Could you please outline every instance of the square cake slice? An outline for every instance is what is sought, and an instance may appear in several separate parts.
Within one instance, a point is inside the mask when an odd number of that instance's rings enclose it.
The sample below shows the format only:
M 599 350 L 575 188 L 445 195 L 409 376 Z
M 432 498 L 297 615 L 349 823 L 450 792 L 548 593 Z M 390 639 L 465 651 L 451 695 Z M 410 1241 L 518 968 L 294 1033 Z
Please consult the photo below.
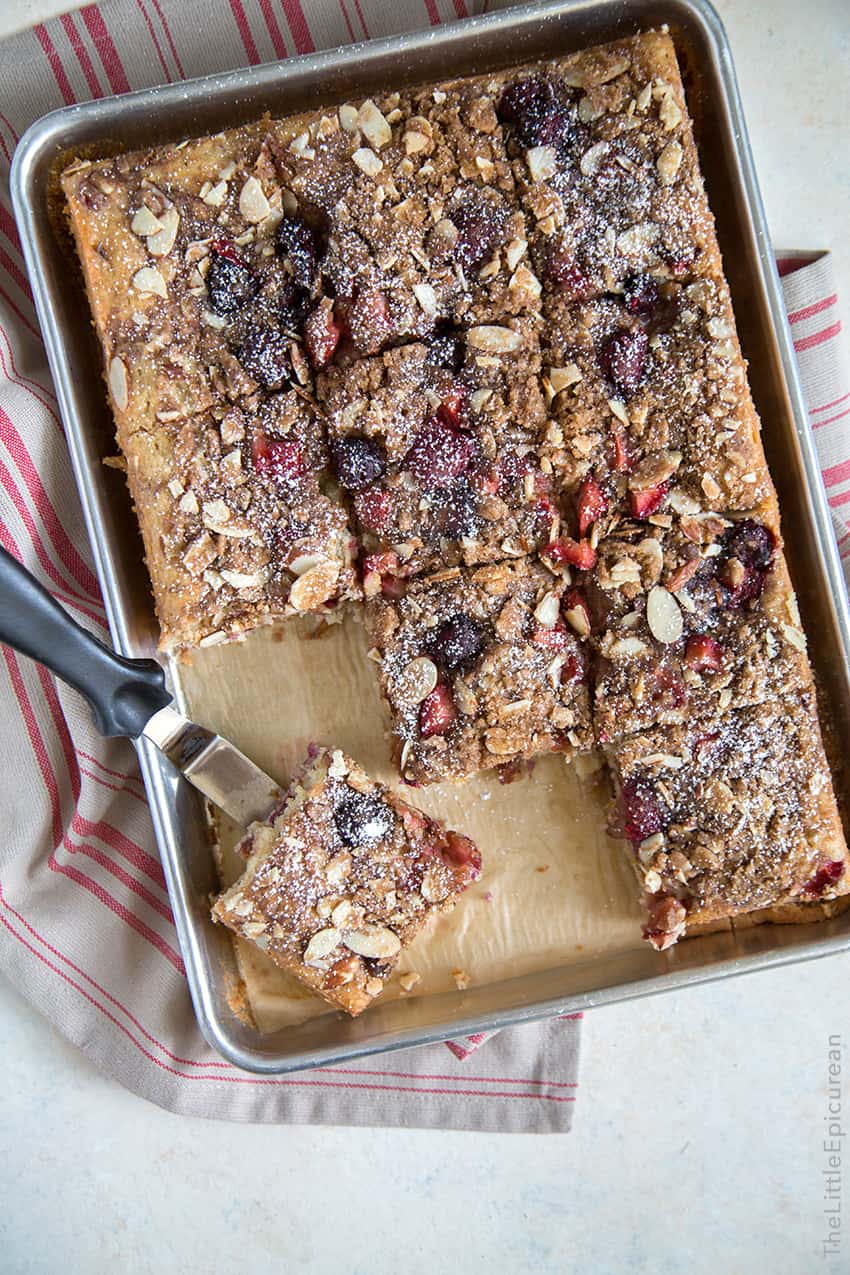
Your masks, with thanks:
M 298 392 L 291 390 L 275 395 L 250 397 L 237 406 L 222 403 L 201 414 L 160 424 L 156 430 L 139 429 L 118 434 L 127 465 L 128 484 L 137 510 L 165 649 L 214 644 L 266 623 L 301 613 L 331 613 L 340 601 L 360 596 L 354 563 L 356 547 L 343 506 L 333 496 L 326 468 L 326 446 L 315 412 Z
M 564 582 L 527 558 L 469 569 L 457 567 L 412 579 L 400 597 L 378 595 L 367 602 L 367 625 L 381 669 L 382 691 L 391 716 L 394 752 L 403 778 L 415 785 L 462 779 L 482 770 L 523 761 L 543 752 L 572 752 L 592 746 L 585 648 L 561 616 L 570 599 Z
M 517 201 L 514 177 L 491 101 L 487 100 L 480 81 L 472 80 L 410 95 L 392 94 L 316 112 L 294 139 L 284 120 L 279 142 L 275 123 L 269 137 L 292 226 L 305 223 L 314 228 L 319 278 L 330 342 L 360 355 L 374 354 L 399 341 L 426 339 L 440 322 L 493 323 L 510 315 L 537 314 L 541 286 L 529 267 L 524 217 Z
M 539 356 L 534 333 L 518 323 L 512 327 L 490 326 L 442 336 L 430 344 L 405 345 L 345 367 L 331 367 L 319 377 L 317 392 L 329 432 L 331 460 L 339 483 L 351 496 L 369 571 L 370 560 L 380 556 L 380 574 L 404 576 L 457 563 L 474 564 L 527 554 L 551 535 L 550 503 L 541 501 L 550 485 L 537 460 L 538 434 L 546 418 L 538 382 Z
M 451 908 L 462 891 L 480 876 L 481 858 L 475 844 L 397 798 L 340 751 L 322 747 L 309 757 L 279 811 L 250 827 L 239 849 L 248 861 L 243 875 L 213 905 L 213 918 L 264 950 L 269 958 L 337 1008 L 358 1015 L 382 992 L 402 953 L 432 917 Z
M 750 393 L 728 290 L 723 279 L 703 278 L 685 286 L 645 274 L 617 296 L 583 302 L 552 302 L 542 350 L 552 420 L 542 454 L 552 468 L 554 488 L 568 514 L 588 478 L 600 485 L 606 507 L 640 519 L 670 508 L 670 494 L 680 507 L 686 502 L 691 512 L 748 510 L 767 499 L 772 490 L 761 443 L 759 422 Z
M 580 616 L 592 628 L 592 644 L 597 654 L 593 710 L 597 739 L 602 744 L 648 728 L 679 724 L 695 717 L 707 723 L 733 710 L 768 702 L 794 702 L 812 683 L 799 611 L 782 550 L 775 507 L 769 505 L 744 518 L 712 516 L 674 518 L 668 527 L 629 521 L 622 522 L 599 544 L 597 562 L 576 589 L 585 606 Z
M 644 936 L 660 951 L 674 944 L 690 924 L 702 924 L 793 901 L 829 900 L 850 892 L 850 862 L 818 725 L 812 687 L 787 702 L 770 702 L 703 721 L 693 717 L 678 726 L 662 726 L 621 740 L 606 749 L 618 795 L 613 829 L 631 844 L 635 869 L 646 898 L 648 921 Z
M 648 32 L 636 37 L 577 52 L 561 60 L 505 74 L 497 111 L 506 133 L 529 226 L 533 257 L 547 294 L 574 299 L 597 296 L 621 286 L 629 277 L 654 269 L 681 280 L 719 271 L 719 255 L 673 42 L 665 32 Z

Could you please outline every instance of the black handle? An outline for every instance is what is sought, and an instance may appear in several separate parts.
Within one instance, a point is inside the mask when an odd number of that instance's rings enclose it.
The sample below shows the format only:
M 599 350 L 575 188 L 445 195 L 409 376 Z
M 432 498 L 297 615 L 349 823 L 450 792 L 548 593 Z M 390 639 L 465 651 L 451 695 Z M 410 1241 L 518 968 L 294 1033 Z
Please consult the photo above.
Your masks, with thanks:
M 80 692 L 90 703 L 97 728 L 102 735 L 137 737 L 153 714 L 171 702 L 171 696 L 166 689 L 164 671 L 156 661 L 145 659 L 134 660 L 120 656 L 82 628 L 17 560 L 0 546 L 0 641 L 46 666 L 57 676 Z

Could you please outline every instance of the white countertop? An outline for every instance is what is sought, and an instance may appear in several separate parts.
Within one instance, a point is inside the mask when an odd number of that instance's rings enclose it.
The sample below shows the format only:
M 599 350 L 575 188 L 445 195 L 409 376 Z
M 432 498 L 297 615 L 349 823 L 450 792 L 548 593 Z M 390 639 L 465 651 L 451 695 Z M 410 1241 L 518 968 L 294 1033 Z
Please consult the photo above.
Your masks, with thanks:
M 850 958 L 839 957 L 590 1013 L 585 1017 L 581 1084 L 573 1134 L 548 1138 L 399 1131 L 236 1126 L 169 1116 L 105 1080 L 0 981 L 0 1051 L 7 1067 L 0 1135 L 0 1269 L 19 1275 L 115 1272 L 307 1272 L 322 1275 L 429 1275 L 446 1268 L 514 1275 L 623 1275 L 749 1275 L 755 1267 L 776 1275 L 850 1272 L 850 1147 L 845 1156 L 843 1245 L 839 1261 L 823 1259 L 826 1087 L 830 1035 L 844 1040 L 845 1126 L 850 1127 Z M 847 0 L 719 0 L 717 6 L 729 29 L 774 242 L 783 247 L 834 248 L 847 304 L 850 288 L 850 4 Z M 0 0 L 0 34 L 68 7 L 62 0 Z

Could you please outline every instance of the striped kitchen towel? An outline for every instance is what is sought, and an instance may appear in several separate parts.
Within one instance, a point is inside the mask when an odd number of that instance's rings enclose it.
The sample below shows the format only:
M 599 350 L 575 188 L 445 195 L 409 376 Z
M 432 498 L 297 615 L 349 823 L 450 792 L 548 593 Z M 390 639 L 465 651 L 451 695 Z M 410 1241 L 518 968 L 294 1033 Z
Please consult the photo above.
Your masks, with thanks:
M 7 781 L 0 799 L 5 837 L 0 848 L 0 967 L 33 1004 L 101 1068 L 132 1090 L 173 1111 L 233 1120 L 554 1132 L 569 1129 L 577 1084 L 580 1016 L 464 1039 L 289 1077 L 253 1077 L 222 1061 L 208 1048 L 195 1023 L 151 823 L 131 745 L 97 737 L 86 705 L 42 669 L 0 646 L 0 764 Z M 374 0 L 335 0 L 310 4 L 308 17 L 299 0 L 109 0 L 37 26 L 0 44 L 0 543 L 23 561 L 83 624 L 107 637 L 106 623 L 9 201 L 8 168 L 17 139 L 30 122 L 57 106 L 465 16 L 463 0 L 403 0 L 391 7 Z

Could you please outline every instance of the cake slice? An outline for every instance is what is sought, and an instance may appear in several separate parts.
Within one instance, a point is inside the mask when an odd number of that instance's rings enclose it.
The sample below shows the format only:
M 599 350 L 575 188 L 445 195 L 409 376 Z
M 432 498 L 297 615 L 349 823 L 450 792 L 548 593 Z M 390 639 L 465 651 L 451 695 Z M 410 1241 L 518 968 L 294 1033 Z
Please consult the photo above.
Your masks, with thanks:
M 357 549 L 342 505 L 329 490 L 326 445 L 314 410 L 297 391 L 291 390 L 277 394 L 250 396 L 237 406 L 217 402 L 209 411 L 121 435 L 129 485 L 141 527 L 164 649 L 210 645 L 295 614 L 332 613 L 339 602 L 360 595 L 353 563 Z
M 635 870 L 645 894 L 648 914 L 645 936 L 659 951 L 670 947 L 692 925 L 702 924 L 792 902 L 828 901 L 850 892 L 850 862 L 817 722 L 813 689 L 804 689 L 788 702 L 770 702 L 716 716 L 706 723 L 694 717 L 677 726 L 658 727 L 617 741 L 605 748 L 618 796 L 614 830 L 631 845 Z
M 540 66 L 503 73 L 497 114 L 506 132 L 528 225 L 533 257 L 547 296 L 559 295 L 568 300 L 584 299 L 617 289 L 630 277 L 652 270 L 679 279 L 719 273 L 719 257 L 712 215 L 706 198 L 674 45 L 668 33 L 658 31 L 585 50 Z
M 679 724 L 696 717 L 705 723 L 731 709 L 750 707 L 766 701 L 787 702 L 812 685 L 804 635 L 781 544 L 775 507 L 770 503 L 746 517 L 670 517 L 668 527 L 625 520 L 600 543 L 596 563 L 575 589 L 584 609 L 577 616 L 593 630 L 591 640 L 597 655 L 593 710 L 597 738 L 602 744 L 651 727 Z
M 592 746 L 586 651 L 561 614 L 569 601 L 564 582 L 527 558 L 469 569 L 453 568 L 412 579 L 399 597 L 393 584 L 389 592 L 369 599 L 366 610 L 367 625 L 380 667 L 382 692 L 391 717 L 393 746 L 402 777 L 415 784 L 463 779 L 479 771 L 521 762 L 545 751 L 569 754 Z
M 620 295 L 573 303 L 550 301 L 541 352 L 548 384 L 551 420 L 542 454 L 551 463 L 554 488 L 568 514 L 577 498 L 582 483 L 590 477 L 601 486 L 607 506 L 641 519 L 671 508 L 669 494 L 680 507 L 686 500 L 691 512 L 746 510 L 764 501 L 772 490 L 761 447 L 759 424 L 748 386 L 728 290 L 722 278 L 701 278 L 686 286 L 647 274 L 631 281 Z
M 549 502 L 541 501 L 550 484 L 538 463 L 537 440 L 546 415 L 537 375 L 540 365 L 536 334 L 514 320 L 512 326 L 490 325 L 455 334 L 446 333 L 429 344 L 413 343 L 343 367 L 332 366 L 318 378 L 317 396 L 326 418 L 332 461 L 338 481 L 352 499 L 367 570 L 372 556 L 383 556 L 382 573 L 406 576 L 457 563 L 473 564 L 524 555 L 544 543 L 552 533 Z
M 266 952 L 269 958 L 331 1004 L 354 1016 L 361 1012 L 382 992 L 402 953 L 430 920 L 453 906 L 461 892 L 480 875 L 481 859 L 475 844 L 400 800 L 339 750 L 321 748 L 311 754 L 281 807 L 267 822 L 252 824 L 238 850 L 248 859 L 243 876 L 213 904 L 212 917 Z

